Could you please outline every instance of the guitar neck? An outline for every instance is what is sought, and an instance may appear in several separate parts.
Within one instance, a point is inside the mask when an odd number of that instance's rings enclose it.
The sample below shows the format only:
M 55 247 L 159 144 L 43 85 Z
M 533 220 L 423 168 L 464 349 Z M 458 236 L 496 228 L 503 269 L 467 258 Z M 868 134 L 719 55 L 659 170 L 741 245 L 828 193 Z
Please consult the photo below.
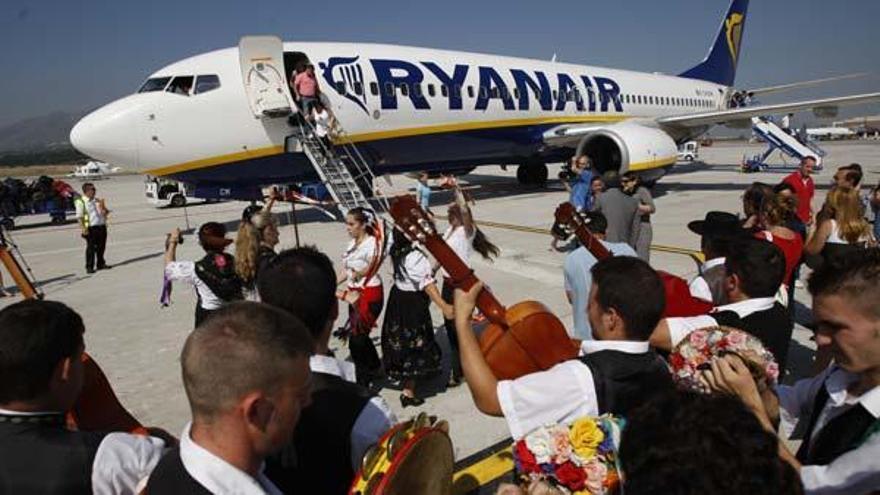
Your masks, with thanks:
M 580 224 L 575 229 L 575 234 L 582 245 L 598 260 L 604 259 L 612 256 L 612 253 L 590 232 L 585 224 Z
M 468 290 L 479 281 L 472 269 L 468 267 L 449 245 L 439 235 L 431 235 L 424 240 L 423 244 L 446 272 L 456 288 Z M 480 311 L 493 323 L 505 326 L 505 308 L 494 296 L 490 291 L 484 288 L 477 297 L 476 304 Z

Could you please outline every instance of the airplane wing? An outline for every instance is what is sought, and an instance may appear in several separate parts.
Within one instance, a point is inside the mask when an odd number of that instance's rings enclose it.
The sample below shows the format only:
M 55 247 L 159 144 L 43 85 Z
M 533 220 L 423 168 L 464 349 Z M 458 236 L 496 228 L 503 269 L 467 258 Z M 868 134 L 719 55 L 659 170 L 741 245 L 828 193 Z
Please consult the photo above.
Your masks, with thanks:
M 820 108 L 836 107 L 840 106 L 880 102 L 880 92 L 849 96 L 769 105 L 751 106 L 726 110 L 676 116 L 662 117 L 657 120 L 657 124 L 682 127 L 697 127 L 727 123 L 725 122 L 747 120 L 755 116 L 778 114 Z
M 742 91 L 753 96 L 785 91 L 823 84 L 829 82 L 865 77 L 875 75 L 869 72 L 854 73 L 806 81 L 785 84 L 754 89 L 747 89 Z

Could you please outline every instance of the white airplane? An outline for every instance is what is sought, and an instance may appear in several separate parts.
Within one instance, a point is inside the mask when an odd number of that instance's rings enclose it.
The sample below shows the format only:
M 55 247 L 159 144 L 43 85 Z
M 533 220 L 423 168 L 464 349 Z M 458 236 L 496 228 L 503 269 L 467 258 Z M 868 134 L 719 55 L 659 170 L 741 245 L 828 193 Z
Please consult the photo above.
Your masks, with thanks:
M 74 171 L 68 175 L 69 177 L 82 178 L 89 178 L 94 179 L 99 178 L 103 178 L 107 175 L 120 172 L 122 167 L 114 167 L 106 163 L 92 160 L 83 165 L 75 167 Z
M 843 139 L 855 136 L 855 131 L 846 127 L 823 127 L 819 128 L 807 128 L 806 132 L 809 137 L 815 139 L 827 139 L 831 140 L 836 139 Z
M 547 177 L 546 163 L 565 161 L 573 152 L 589 154 L 598 170 L 638 171 L 648 183 L 659 179 L 676 162 L 677 144 L 693 139 L 715 124 L 741 125 L 754 116 L 809 110 L 825 112 L 838 106 L 880 101 L 880 93 L 772 105 L 733 107 L 734 79 L 749 0 L 733 0 L 705 60 L 676 76 L 519 58 L 382 44 L 282 42 L 274 37 L 243 37 L 239 46 L 197 55 L 153 72 L 136 93 L 119 99 L 87 115 L 71 130 L 70 143 L 87 155 L 183 182 L 237 188 L 311 180 L 319 177 L 304 153 L 289 152 L 285 144 L 293 129 L 287 118 L 296 108 L 287 82 L 297 66 L 314 63 L 322 94 L 345 131 L 344 138 L 355 143 L 376 175 L 413 171 L 460 171 L 487 164 L 518 164 L 517 178 L 524 183 L 543 183 Z

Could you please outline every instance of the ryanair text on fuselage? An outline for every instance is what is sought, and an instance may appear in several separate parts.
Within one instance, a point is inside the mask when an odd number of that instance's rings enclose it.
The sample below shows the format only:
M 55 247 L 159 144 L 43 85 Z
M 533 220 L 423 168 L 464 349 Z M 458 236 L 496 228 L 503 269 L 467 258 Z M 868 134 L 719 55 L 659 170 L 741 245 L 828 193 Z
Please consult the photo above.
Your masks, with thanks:
M 431 110 L 431 105 L 421 86 L 433 82 L 425 77 L 429 76 L 440 86 L 449 110 L 461 110 L 464 106 L 464 92 L 474 99 L 473 110 L 487 110 L 492 100 L 498 100 L 505 111 L 528 110 L 534 105 L 544 111 L 566 111 L 570 103 L 579 112 L 623 112 L 619 84 L 609 77 L 580 75 L 573 76 L 562 72 L 548 74 L 539 70 L 529 72 L 521 69 L 508 69 L 510 80 L 506 80 L 494 67 L 457 64 L 449 70 L 429 61 L 414 63 L 402 60 L 384 59 L 369 59 L 376 78 L 370 91 L 366 90 L 363 78 L 363 70 L 358 61 L 359 57 L 332 57 L 319 64 L 324 80 L 342 96 L 354 102 L 366 112 L 367 93 L 378 94 L 381 110 L 398 110 L 400 98 L 408 99 L 415 110 Z M 479 75 L 476 88 L 467 85 L 466 80 L 473 70 Z M 359 92 L 353 89 L 360 83 Z

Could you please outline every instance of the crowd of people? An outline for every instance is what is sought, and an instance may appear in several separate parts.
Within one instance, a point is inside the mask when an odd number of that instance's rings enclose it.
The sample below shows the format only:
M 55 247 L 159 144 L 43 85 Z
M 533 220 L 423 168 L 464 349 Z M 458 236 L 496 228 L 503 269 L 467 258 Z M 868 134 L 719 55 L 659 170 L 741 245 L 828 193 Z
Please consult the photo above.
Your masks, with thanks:
M 591 233 L 612 255 L 602 256 L 573 240 L 566 245 L 562 278 L 573 316 L 570 334 L 579 347 L 578 357 L 514 379 L 498 379 L 485 359 L 476 332 L 485 318 L 475 311 L 483 284 L 459 288 L 423 247 L 398 229 L 388 233 L 374 211 L 358 207 L 345 212 L 349 241 L 338 264 L 310 245 L 278 251 L 279 229 L 271 213 L 273 200 L 244 212 L 234 241 L 223 224 L 207 221 L 196 233 L 205 255 L 197 261 L 177 260 L 180 231 L 171 232 L 166 241 L 164 303 L 174 282 L 191 285 L 196 292 L 195 325 L 180 354 L 180 369 L 192 417 L 178 438 L 158 428 L 144 427 L 117 402 L 109 382 L 85 352 L 85 324 L 75 311 L 59 302 L 28 300 L 0 309 L 0 493 L 346 493 L 369 451 L 399 420 L 378 390 L 396 382 L 401 408 L 426 405 L 419 386 L 440 375 L 448 360 L 450 388 L 466 383 L 477 411 L 503 417 L 515 442 L 548 423 L 569 424 L 582 417 L 612 414 L 626 419 L 618 453 L 626 494 L 657 493 L 872 493 L 880 489 L 880 250 L 864 214 L 877 206 L 878 190 L 860 195 L 861 166 L 841 167 L 824 204 L 814 212 L 811 158 L 779 185 L 753 183 L 743 194 L 742 214 L 712 210 L 686 227 L 699 237 L 704 260 L 695 279 L 681 282 L 685 293 L 670 289 L 669 278 L 648 263 L 654 200 L 635 174 L 594 174 L 587 156 L 574 158 L 571 198 Z M 813 271 L 808 280 L 816 344 L 815 375 L 769 389 L 757 379 L 749 356 L 722 351 L 693 373 L 709 394 L 681 389 L 667 359 L 684 343 L 700 339 L 702 329 L 721 327 L 743 330 L 768 351 L 782 376 L 789 369 L 796 293 L 804 263 Z M 448 226 L 441 237 L 468 268 L 475 252 L 489 261 L 501 252 L 477 226 L 469 199 L 457 187 L 446 210 Z M 444 356 L 431 314 L 432 304 L 442 314 L 450 351 Z M 552 486 L 501 487 L 498 493 L 561 493 Z M 668 309 L 679 299 L 702 301 L 691 314 L 670 315 Z M 350 361 L 333 354 L 330 343 L 334 335 L 348 344 Z M 425 174 L 420 179 L 419 201 L 426 210 L 431 197 Z M 392 275 L 384 281 L 380 270 L 387 251 Z M 371 339 L 381 319 L 381 356 Z M 800 448 L 794 453 L 786 439 L 800 434 Z M 554 228 L 554 242 L 567 241 L 564 230 Z M 344 308 L 348 315 L 341 329 L 334 326 Z M 85 205 L 83 216 L 102 213 Z

